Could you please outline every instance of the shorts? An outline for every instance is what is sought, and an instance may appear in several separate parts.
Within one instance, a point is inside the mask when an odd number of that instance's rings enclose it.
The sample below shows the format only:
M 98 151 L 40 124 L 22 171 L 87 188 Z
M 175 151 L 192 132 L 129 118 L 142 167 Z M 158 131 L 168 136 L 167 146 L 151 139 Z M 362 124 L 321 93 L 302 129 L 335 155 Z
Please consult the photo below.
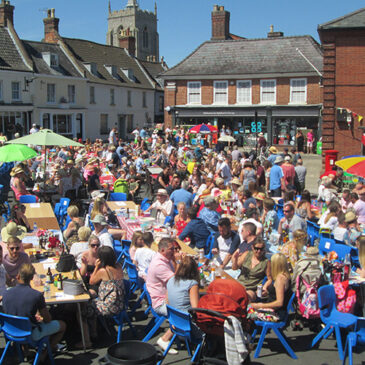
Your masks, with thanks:
M 39 323 L 39 325 L 33 329 L 32 334 L 32 338 L 35 342 L 46 336 L 49 336 L 59 332 L 60 328 L 60 322 L 56 320 L 52 320 L 51 322 L 47 323 Z
M 163 303 L 163 304 L 155 308 L 153 308 L 156 313 L 163 316 L 167 317 L 168 316 L 166 303 Z
M 311 147 L 309 148 L 313 147 L 313 141 L 307 141 L 307 147 Z

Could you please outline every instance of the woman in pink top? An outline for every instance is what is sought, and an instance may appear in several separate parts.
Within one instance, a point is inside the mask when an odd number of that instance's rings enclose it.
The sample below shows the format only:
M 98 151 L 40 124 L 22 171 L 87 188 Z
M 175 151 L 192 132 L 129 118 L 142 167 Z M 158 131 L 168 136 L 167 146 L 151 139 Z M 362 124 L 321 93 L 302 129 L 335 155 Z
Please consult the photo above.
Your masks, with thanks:
M 313 142 L 314 136 L 311 130 L 307 133 L 307 153 L 312 153 L 313 147 Z

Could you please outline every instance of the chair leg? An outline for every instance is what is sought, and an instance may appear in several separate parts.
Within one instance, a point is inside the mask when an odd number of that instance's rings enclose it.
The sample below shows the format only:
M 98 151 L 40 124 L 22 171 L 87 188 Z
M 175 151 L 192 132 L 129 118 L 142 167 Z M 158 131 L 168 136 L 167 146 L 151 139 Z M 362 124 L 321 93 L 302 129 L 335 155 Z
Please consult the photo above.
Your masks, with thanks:
M 251 337 L 251 343 L 253 343 L 258 331 L 257 328 L 258 327 L 256 327 L 253 332 L 252 336 Z
M 177 335 L 175 334 L 174 334 L 167 347 L 164 352 L 162 356 L 162 358 L 157 364 L 157 365 L 161 365 L 167 354 Z
M 268 329 L 268 327 L 264 325 L 262 329 L 262 331 L 259 340 L 254 356 L 254 358 L 258 358 L 264 341 L 264 339 L 267 333 Z
M 130 319 L 128 314 L 126 313 L 128 312 L 124 312 L 123 315 L 123 320 L 126 320 L 135 338 L 136 336 L 137 338 L 137 335 L 133 326 Z
M 24 360 L 23 352 L 19 343 L 17 342 L 14 343 L 14 344 L 16 348 L 16 349 L 20 362 L 23 362 Z
M 147 335 L 142 341 L 142 342 L 146 342 L 150 340 L 155 333 L 161 326 L 166 319 L 165 317 L 161 317 L 155 324 L 154 326 Z
M 320 331 L 321 332 L 317 334 L 317 335 L 313 340 L 311 346 L 312 347 L 325 335 L 330 328 L 329 324 L 328 326 L 327 324 L 326 327 Z
M 285 348 L 288 353 L 292 358 L 297 359 L 297 357 L 296 355 L 290 346 L 287 341 L 287 339 L 283 332 L 282 332 L 280 328 L 274 328 L 274 331 Z
M 8 350 L 10 345 L 11 345 L 11 341 L 7 341 L 5 348 L 0 359 L 0 364 L 2 364 L 4 360 L 6 354 Z
M 329 330 L 324 336 L 323 338 L 326 339 L 333 333 L 334 329 L 334 328 L 332 325 Z
M 47 347 L 48 354 L 50 361 L 51 365 L 55 365 L 54 360 L 54 359 L 51 347 L 49 342 L 49 338 L 47 338 L 47 345 L 46 343 Z
M 340 327 L 336 325 L 335 328 L 336 338 L 338 351 L 340 359 L 341 360 L 345 359 L 344 358 L 343 346 L 342 341 Z
M 192 363 L 195 363 L 196 359 L 198 356 L 201 350 L 202 344 L 204 342 L 200 342 L 196 348 L 196 349 L 193 356 L 191 360 Z
M 188 353 L 191 358 L 192 355 L 188 339 L 186 338 L 185 337 L 185 342 Z

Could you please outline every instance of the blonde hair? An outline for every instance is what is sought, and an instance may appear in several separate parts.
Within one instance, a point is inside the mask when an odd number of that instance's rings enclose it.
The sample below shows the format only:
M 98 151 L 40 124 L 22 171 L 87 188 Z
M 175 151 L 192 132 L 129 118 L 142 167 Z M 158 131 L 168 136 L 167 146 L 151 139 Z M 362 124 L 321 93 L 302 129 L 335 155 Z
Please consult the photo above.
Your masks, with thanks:
M 79 210 L 77 206 L 73 205 L 72 205 L 67 208 L 67 213 L 70 217 L 71 218 L 78 217 L 79 213 Z
M 90 237 L 91 233 L 92 232 L 90 228 L 85 226 L 83 226 L 78 229 L 78 237 L 80 241 L 88 241 L 89 237 Z
M 33 278 L 35 274 L 35 269 L 33 265 L 28 263 L 25 263 L 20 266 L 18 274 L 19 274 L 20 278 L 25 284 L 29 284 Z
M 102 207 L 105 203 L 105 199 L 101 197 L 95 199 L 94 204 L 90 217 L 92 219 L 94 219 L 97 214 L 105 215 L 104 214 L 102 210 Z
M 281 253 L 275 253 L 271 258 L 271 271 L 273 280 L 275 280 L 279 274 L 282 274 L 289 278 L 290 276 L 287 259 L 285 255 Z
M 131 242 L 131 246 L 137 247 L 135 246 L 137 245 L 135 245 L 139 237 L 140 238 L 144 238 L 142 237 L 143 233 L 142 231 L 135 231 L 133 234 Z
M 293 240 L 295 244 L 299 255 L 307 241 L 307 233 L 303 230 L 299 229 L 293 232 Z
M 360 236 L 359 241 L 358 239 L 359 257 L 360 264 L 362 269 L 365 269 L 365 236 Z

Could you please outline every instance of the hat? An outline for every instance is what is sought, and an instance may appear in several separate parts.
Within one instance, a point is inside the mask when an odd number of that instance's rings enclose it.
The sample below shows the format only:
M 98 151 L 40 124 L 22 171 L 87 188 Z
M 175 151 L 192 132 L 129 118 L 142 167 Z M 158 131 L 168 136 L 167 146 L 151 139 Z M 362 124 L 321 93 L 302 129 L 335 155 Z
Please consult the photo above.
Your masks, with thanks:
M 89 159 L 88 164 L 92 164 L 98 161 L 99 160 L 95 157 L 93 157 Z
M 287 161 L 291 161 L 291 157 L 289 156 L 285 156 L 284 160 Z
M 216 202 L 215 198 L 212 196 L 208 196 L 206 197 L 205 197 L 203 201 L 204 201 L 204 205 L 207 206 L 208 206 L 214 202 Z
M 261 192 L 259 192 L 253 197 L 257 200 L 260 200 L 264 201 L 262 200 L 266 199 L 266 197 L 265 193 Z
M 218 161 L 224 161 L 224 157 L 220 155 L 217 157 Z
M 94 218 L 94 219 L 90 221 L 93 223 L 97 223 L 105 226 L 109 224 L 106 221 L 104 216 L 100 214 L 97 214 Z
M 154 133 L 158 133 L 159 132 L 158 129 L 156 129 L 152 132 Z
M 94 190 L 96 191 L 92 191 L 91 193 L 91 197 L 94 201 L 97 198 L 101 198 L 105 196 L 106 195 L 99 190 Z
M 77 164 L 83 161 L 83 158 L 82 157 L 78 157 L 77 159 L 76 157 L 75 163 Z
M 277 148 L 273 146 L 272 145 L 269 149 L 270 152 L 274 154 L 277 154 L 278 152 Z
M 224 183 L 224 179 L 222 178 L 217 178 L 215 181 L 216 185 L 218 186 L 223 183 Z
M 26 233 L 26 228 L 22 226 L 18 225 L 14 222 L 9 222 L 1 231 L 1 235 L 3 242 L 7 242 L 10 237 L 15 237 L 21 240 L 25 237 Z
M 164 189 L 158 189 L 157 194 L 158 195 L 164 195 L 168 196 L 168 194 L 166 190 Z
M 74 164 L 74 161 L 72 160 L 67 160 L 67 164 L 72 165 Z
M 34 123 L 31 125 L 34 127 L 36 127 L 36 124 Z
M 22 173 L 25 171 L 20 167 L 16 167 L 14 168 L 13 168 L 10 174 L 10 176 L 15 176 L 17 174 Z
M 346 211 L 345 217 L 345 221 L 346 223 L 350 223 L 356 220 L 357 218 L 356 214 L 352 211 L 348 211 L 347 213 Z
M 319 249 L 317 247 L 313 246 L 309 247 L 308 247 L 305 254 L 307 256 L 318 256 L 319 254 Z
M 260 137 L 265 135 L 261 132 L 257 134 L 259 135 L 257 136 L 261 136 Z
M 231 180 L 231 184 L 239 185 L 240 187 L 241 183 L 240 180 L 236 177 L 235 177 Z
M 284 160 L 282 156 L 277 156 L 275 160 L 275 164 L 278 164 L 283 162 Z

